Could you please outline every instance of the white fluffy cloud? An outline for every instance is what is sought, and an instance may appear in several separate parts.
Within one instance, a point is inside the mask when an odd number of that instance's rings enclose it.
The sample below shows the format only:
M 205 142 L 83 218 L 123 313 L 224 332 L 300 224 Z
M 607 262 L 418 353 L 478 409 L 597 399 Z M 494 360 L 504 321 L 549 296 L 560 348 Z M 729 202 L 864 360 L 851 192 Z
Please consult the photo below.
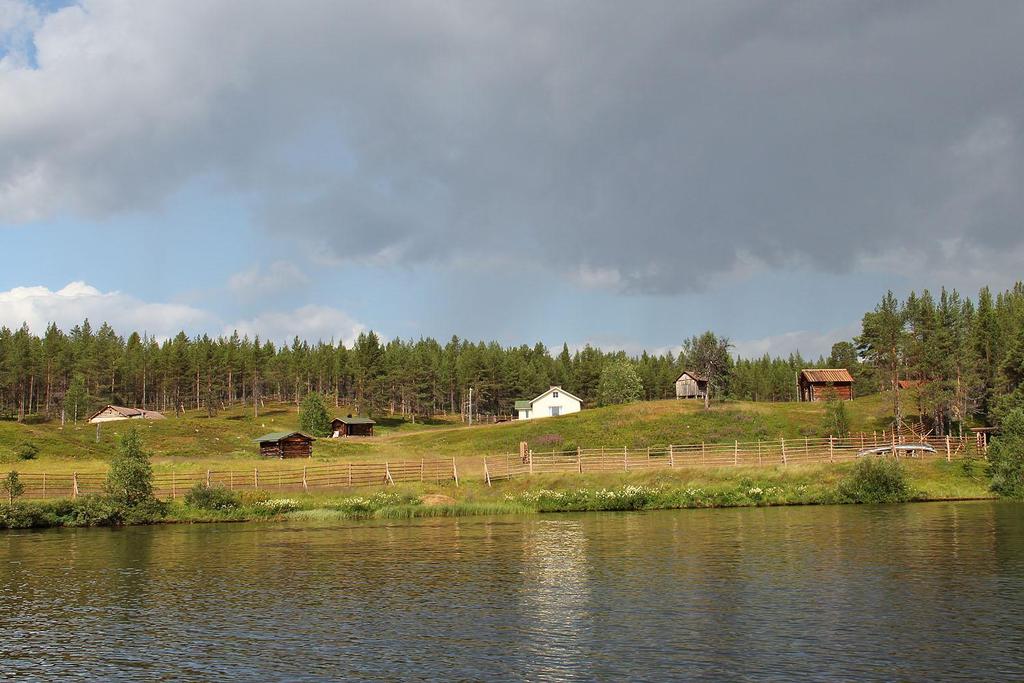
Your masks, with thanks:
M 159 337 L 172 335 L 183 329 L 196 330 L 215 323 L 216 318 L 209 313 L 190 306 L 178 304 L 145 302 L 131 295 L 120 292 L 103 292 L 83 282 L 73 282 L 55 292 L 43 286 L 16 287 L 0 293 L 0 324 L 13 329 L 25 323 L 37 334 L 41 334 L 51 321 L 65 330 L 87 318 L 95 325 L 106 321 L 119 331 L 135 330 Z
M 820 356 L 828 356 L 834 343 L 849 340 L 860 333 L 860 326 L 857 322 L 845 326 L 823 332 L 805 330 L 793 331 L 756 339 L 734 341 L 733 353 L 743 358 L 757 358 L 767 354 L 771 356 L 784 356 L 797 351 L 806 359 L 815 359 Z
M 83 282 L 73 282 L 55 292 L 44 286 L 17 287 L 0 293 L 0 325 L 13 329 L 27 323 L 34 333 L 41 334 L 51 322 L 66 330 L 88 318 L 94 327 L 106 321 L 122 334 L 132 331 L 146 332 L 158 338 L 167 338 L 183 330 L 191 334 L 220 332 L 227 335 L 236 330 L 241 334 L 287 343 L 296 336 L 309 341 L 330 340 L 350 342 L 367 328 L 346 313 L 331 307 L 307 305 L 291 311 L 265 312 L 251 318 L 232 323 L 223 321 L 211 312 L 183 304 L 148 302 L 121 292 L 103 292 Z
M 293 311 L 271 312 L 262 313 L 250 319 L 237 322 L 224 328 L 224 333 L 229 334 L 234 330 L 251 337 L 258 335 L 262 338 L 281 343 L 289 343 L 295 336 L 309 341 L 324 340 L 342 341 L 349 346 L 361 332 L 365 331 L 366 327 L 344 312 L 331 307 L 312 305 L 305 305 Z
M 778 3 L 766 7 L 741 1 L 614 3 L 575 1 L 542 4 L 462 0 L 444 3 L 311 0 L 298 4 L 241 0 L 203 2 L 87 0 L 41 17 L 25 2 L 5 0 L 0 11 L 0 31 L 7 53 L 0 64 L 0 221 L 22 222 L 63 213 L 91 217 L 154 206 L 199 177 L 244 198 L 264 228 L 314 244 L 325 259 L 452 265 L 501 253 L 509 265 L 527 262 L 566 274 L 584 287 L 676 293 L 705 287 L 718 274 L 734 272 L 746 252 L 774 269 L 800 263 L 831 272 L 849 270 L 880 254 L 927 253 L 931 262 L 957 262 L 935 245 L 960 238 L 985 257 L 1021 243 L 1024 92 L 1019 86 L 1024 3 Z

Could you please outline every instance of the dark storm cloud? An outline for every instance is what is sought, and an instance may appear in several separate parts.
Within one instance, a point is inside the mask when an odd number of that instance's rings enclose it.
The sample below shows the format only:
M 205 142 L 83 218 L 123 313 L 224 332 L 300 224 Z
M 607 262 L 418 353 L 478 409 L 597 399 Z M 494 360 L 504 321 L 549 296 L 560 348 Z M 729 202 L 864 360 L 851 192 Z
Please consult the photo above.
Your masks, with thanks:
M 36 35 L 40 69 L 0 69 L 0 97 L 19 97 L 19 106 L 1 115 L 0 214 L 21 220 L 63 208 L 95 214 L 156 202 L 191 179 L 209 176 L 247 194 L 266 229 L 300 237 L 329 259 L 448 265 L 481 262 L 512 269 L 519 263 L 563 269 L 583 284 L 649 292 L 684 292 L 754 260 L 778 269 L 800 264 L 836 272 L 907 253 L 950 262 L 967 245 L 975 255 L 1023 248 L 1022 162 L 1024 5 L 1018 3 L 716 2 L 374 3 L 127 5 L 97 3 L 51 16 Z M 101 59 L 74 54 L 102 41 Z

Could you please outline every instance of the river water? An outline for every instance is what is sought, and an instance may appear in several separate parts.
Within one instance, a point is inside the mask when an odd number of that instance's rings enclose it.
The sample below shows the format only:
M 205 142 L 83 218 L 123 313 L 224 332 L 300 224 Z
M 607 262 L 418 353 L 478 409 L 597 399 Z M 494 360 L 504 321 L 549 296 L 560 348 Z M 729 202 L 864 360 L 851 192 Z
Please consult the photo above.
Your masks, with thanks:
M 419 520 L 408 522 L 302 522 L 0 532 L 0 677 L 158 680 L 680 680 L 1024 680 L 1024 504 L 967 503 L 645 512 Z

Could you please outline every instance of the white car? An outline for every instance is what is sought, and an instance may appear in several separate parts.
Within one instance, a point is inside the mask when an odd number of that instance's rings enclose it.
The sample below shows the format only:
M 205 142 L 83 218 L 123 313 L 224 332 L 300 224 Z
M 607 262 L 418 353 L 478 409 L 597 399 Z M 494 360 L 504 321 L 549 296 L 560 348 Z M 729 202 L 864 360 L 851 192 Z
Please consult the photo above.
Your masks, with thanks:
M 919 452 L 930 453 L 936 453 L 935 449 L 931 446 L 925 443 L 911 443 L 909 444 L 897 444 L 893 445 L 889 444 L 865 449 L 858 452 L 858 457 L 876 455 L 886 455 L 891 453 L 897 456 L 901 453 L 906 453 L 908 457 L 917 457 Z

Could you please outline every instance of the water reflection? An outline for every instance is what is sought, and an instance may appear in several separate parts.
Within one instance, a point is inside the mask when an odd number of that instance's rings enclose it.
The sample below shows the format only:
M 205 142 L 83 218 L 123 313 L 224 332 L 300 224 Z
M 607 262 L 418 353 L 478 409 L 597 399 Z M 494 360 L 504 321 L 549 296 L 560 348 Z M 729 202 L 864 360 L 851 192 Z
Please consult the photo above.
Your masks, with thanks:
M 581 520 L 550 518 L 532 524 L 523 535 L 523 569 L 520 606 L 527 623 L 521 641 L 526 666 L 525 677 L 532 680 L 561 680 L 577 669 L 589 660 L 585 649 L 588 642 L 589 616 L 593 610 L 589 590 L 587 538 Z
M 7 677 L 297 680 L 301 679 L 603 680 L 740 679 L 1008 680 L 1024 678 L 1024 505 L 967 503 L 922 505 L 683 511 L 368 523 L 227 525 L 0 533 L 0 659 Z

